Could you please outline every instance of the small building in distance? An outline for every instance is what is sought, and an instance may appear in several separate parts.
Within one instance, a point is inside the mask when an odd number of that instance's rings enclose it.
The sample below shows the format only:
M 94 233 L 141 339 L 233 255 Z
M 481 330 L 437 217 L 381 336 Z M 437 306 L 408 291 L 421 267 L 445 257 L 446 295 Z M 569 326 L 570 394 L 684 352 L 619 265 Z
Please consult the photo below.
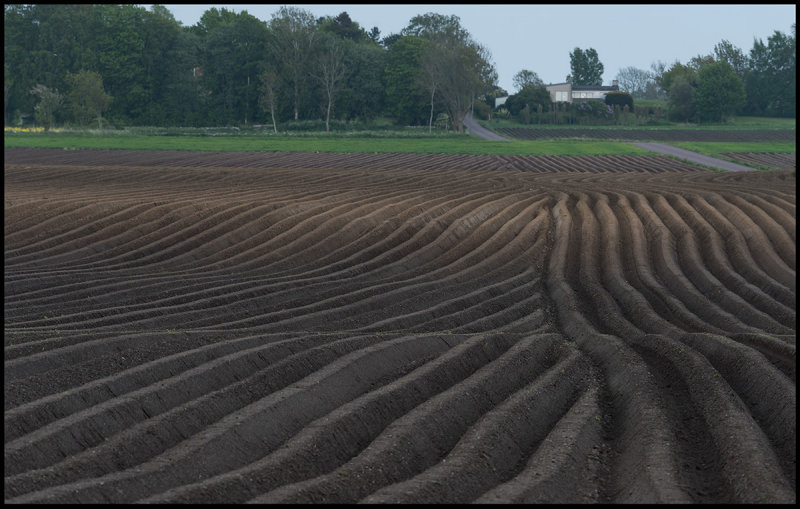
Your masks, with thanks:
M 619 91 L 618 80 L 613 80 L 611 86 L 595 85 L 573 85 L 571 76 L 567 76 L 567 82 L 545 85 L 545 87 L 550 94 L 552 102 L 568 102 L 570 103 L 581 100 L 604 100 L 606 92 L 615 91 Z M 495 108 L 505 104 L 509 96 L 495 98 Z
M 619 91 L 618 81 L 614 80 L 611 86 L 595 85 L 574 85 L 569 75 L 566 82 L 554 84 L 546 85 L 546 88 L 550 94 L 553 102 L 574 102 L 577 100 L 604 100 L 606 92 Z

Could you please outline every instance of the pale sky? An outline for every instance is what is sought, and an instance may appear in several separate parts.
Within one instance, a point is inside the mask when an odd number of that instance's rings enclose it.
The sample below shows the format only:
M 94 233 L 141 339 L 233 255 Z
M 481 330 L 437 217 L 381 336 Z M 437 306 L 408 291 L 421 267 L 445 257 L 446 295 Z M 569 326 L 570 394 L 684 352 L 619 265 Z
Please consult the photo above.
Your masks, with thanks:
M 569 54 L 576 47 L 583 49 L 594 48 L 604 66 L 603 84 L 610 85 L 620 69 L 631 66 L 646 70 L 658 60 L 671 64 L 676 60 L 685 63 L 694 56 L 712 53 L 715 45 L 725 38 L 748 55 L 756 38 L 766 42 L 776 30 L 790 35 L 796 12 L 796 4 L 740 5 L 690 5 L 612 5 L 438 4 L 163 4 L 185 27 L 196 24 L 204 12 L 212 7 L 223 8 L 239 13 L 243 10 L 263 21 L 269 21 L 282 5 L 292 5 L 309 11 L 316 17 L 335 16 L 346 10 L 352 20 L 368 31 L 377 25 L 383 37 L 401 31 L 415 15 L 431 12 L 459 16 L 461 24 L 475 40 L 489 49 L 499 77 L 499 85 L 511 94 L 516 92 L 512 79 L 519 70 L 526 69 L 536 72 L 545 83 L 562 83 L 570 72 Z

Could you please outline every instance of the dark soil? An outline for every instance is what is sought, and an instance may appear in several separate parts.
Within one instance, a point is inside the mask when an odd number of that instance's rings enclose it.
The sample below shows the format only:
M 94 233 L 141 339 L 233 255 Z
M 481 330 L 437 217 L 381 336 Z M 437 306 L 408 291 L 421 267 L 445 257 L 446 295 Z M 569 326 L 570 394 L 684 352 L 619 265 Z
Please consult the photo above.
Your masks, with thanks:
M 4 291 L 5 499 L 7 503 L 249 502 L 498 503 L 794 503 L 796 499 L 796 182 L 791 169 L 720 173 L 662 156 L 566 157 L 381 154 L 217 153 L 6 149 L 4 171 Z

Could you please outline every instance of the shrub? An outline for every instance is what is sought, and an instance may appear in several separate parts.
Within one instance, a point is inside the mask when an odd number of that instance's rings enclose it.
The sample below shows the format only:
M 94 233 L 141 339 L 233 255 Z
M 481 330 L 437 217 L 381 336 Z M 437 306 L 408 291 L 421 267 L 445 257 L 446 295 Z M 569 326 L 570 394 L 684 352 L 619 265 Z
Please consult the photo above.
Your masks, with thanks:
M 618 105 L 622 109 L 626 105 L 628 105 L 629 109 L 633 110 L 633 98 L 630 94 L 626 92 L 616 91 L 610 91 L 605 96 L 605 103 L 611 106 Z
M 476 101 L 474 104 L 474 116 L 479 119 L 486 120 L 489 118 L 489 114 L 491 111 L 491 107 L 483 101 Z

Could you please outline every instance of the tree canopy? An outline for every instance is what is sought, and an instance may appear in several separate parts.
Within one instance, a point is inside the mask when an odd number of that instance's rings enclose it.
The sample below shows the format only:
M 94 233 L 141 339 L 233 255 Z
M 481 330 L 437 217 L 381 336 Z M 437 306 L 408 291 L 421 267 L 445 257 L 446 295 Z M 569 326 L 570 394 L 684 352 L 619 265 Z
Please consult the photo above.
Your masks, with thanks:
M 4 118 L 6 125 L 36 122 L 43 125 L 124 126 L 190 126 L 271 124 L 274 132 L 282 123 L 324 122 L 330 129 L 342 122 L 389 117 L 400 125 L 434 126 L 434 119 L 445 114 L 456 130 L 462 129 L 461 120 L 468 111 L 484 112 L 495 107 L 493 99 L 506 94 L 497 87 L 497 74 L 490 52 L 463 27 L 458 16 L 430 12 L 414 16 L 399 33 L 383 36 L 377 26 L 367 30 L 346 12 L 319 18 L 301 7 L 281 7 L 267 20 L 260 20 L 244 10 L 238 13 L 226 8 L 209 7 L 194 26 L 182 26 L 164 5 L 145 7 L 134 4 L 4 4 Z M 795 27 L 789 35 L 777 31 L 765 41 L 756 40 L 748 55 L 723 39 L 708 55 L 701 54 L 678 67 L 654 64 L 649 72 L 625 67 L 618 76 L 621 87 L 638 98 L 664 97 L 678 83 L 681 90 L 672 94 L 670 105 L 680 118 L 695 118 L 694 104 L 680 102 L 695 98 L 700 70 L 716 62 L 728 62 L 744 85 L 746 99 L 735 112 L 756 115 L 795 116 Z M 575 49 L 569 56 L 575 85 L 602 85 L 603 66 L 595 49 Z M 84 72 L 94 72 L 110 100 L 102 109 L 79 105 L 76 76 Z M 544 84 L 536 73 L 524 68 L 513 77 L 517 95 Z M 60 105 L 56 93 L 64 98 Z
M 602 77 L 604 69 L 603 65 L 600 61 L 597 51 L 592 47 L 584 51 L 577 46 L 570 54 L 570 66 L 573 84 L 578 85 L 602 85 Z

